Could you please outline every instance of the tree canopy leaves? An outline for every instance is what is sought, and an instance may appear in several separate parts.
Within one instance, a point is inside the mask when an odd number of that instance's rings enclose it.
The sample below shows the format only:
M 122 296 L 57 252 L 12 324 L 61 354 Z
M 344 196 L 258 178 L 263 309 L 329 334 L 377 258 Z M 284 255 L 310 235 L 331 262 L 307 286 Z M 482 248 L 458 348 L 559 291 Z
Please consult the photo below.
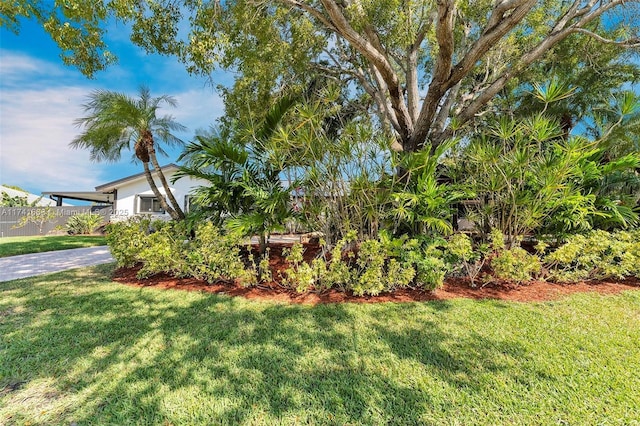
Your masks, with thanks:
M 546 77 L 557 59 L 560 76 L 572 65 L 585 64 L 591 59 L 584 52 L 592 52 L 606 72 L 607 63 L 598 52 L 603 50 L 618 58 L 624 48 L 637 49 L 640 45 L 638 34 L 639 1 L 630 0 L 541 0 L 461 1 L 447 0 L 346 0 L 264 0 L 259 2 L 242 0 L 226 2 L 200 0 L 137 2 L 129 0 L 114 0 L 105 3 L 82 0 L 70 0 L 61 5 L 20 0 L 2 6 L 2 25 L 17 31 L 21 18 L 34 19 L 41 23 L 61 48 L 65 63 L 75 65 L 89 76 L 115 60 L 103 42 L 106 23 L 116 20 L 131 23 L 131 40 L 150 51 L 177 55 L 191 72 L 208 74 L 217 67 L 233 70 L 237 76 L 233 89 L 226 91 L 227 106 L 231 113 L 250 102 L 258 109 L 265 110 L 271 95 L 285 85 L 308 83 L 309 76 L 320 74 L 336 79 L 377 116 L 380 124 L 394 131 L 398 142 L 397 148 L 412 151 L 442 143 L 464 124 L 473 122 L 494 108 L 494 101 L 506 92 L 524 93 L 533 71 L 546 72 L 537 65 L 547 64 Z

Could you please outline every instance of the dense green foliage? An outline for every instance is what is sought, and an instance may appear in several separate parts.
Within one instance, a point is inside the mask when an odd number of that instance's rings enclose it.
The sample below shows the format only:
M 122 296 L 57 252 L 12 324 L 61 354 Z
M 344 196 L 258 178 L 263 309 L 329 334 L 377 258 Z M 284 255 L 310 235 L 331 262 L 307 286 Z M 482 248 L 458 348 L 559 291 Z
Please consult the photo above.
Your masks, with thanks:
M 378 239 L 367 239 L 355 245 L 357 232 L 349 232 L 345 237 L 338 241 L 331 251 L 328 261 L 323 257 L 316 258 L 310 264 L 303 262 L 303 247 L 299 244 L 294 244 L 286 258 L 290 266 L 284 273 L 284 283 L 300 292 L 313 290 L 320 291 L 332 288 L 351 291 L 356 295 L 377 295 L 383 292 L 390 292 L 401 287 L 418 287 L 430 290 L 440 287 L 443 283 L 447 267 L 442 258 L 442 251 L 437 250 L 435 243 L 424 240 L 401 238 L 396 239 L 383 232 Z M 322 253 L 328 253 L 329 249 L 324 245 Z
M 550 278 L 556 281 L 568 282 L 586 279 L 623 279 L 627 277 L 640 277 L 640 230 L 630 231 L 620 231 L 613 233 L 597 230 L 585 235 L 575 235 L 568 238 L 567 242 L 546 256 L 546 260 L 551 266 L 551 274 Z
M 406 233 L 410 235 L 450 235 L 453 231 L 453 207 L 456 203 L 473 194 L 460 186 L 456 187 L 439 181 L 440 174 L 438 170 L 442 157 L 456 146 L 459 141 L 453 139 L 439 145 L 433 152 L 426 150 L 415 153 L 402 153 L 396 156 L 392 170 L 400 170 L 391 177 L 389 202 L 385 209 L 387 225 L 395 234 Z
M 159 226 L 149 235 L 135 227 L 115 233 L 113 238 L 131 239 L 117 252 L 120 264 L 142 263 L 140 277 L 164 271 L 179 276 L 205 277 L 208 281 L 240 279 L 245 285 L 273 279 L 302 293 L 336 288 L 359 295 L 374 295 L 407 286 L 435 289 L 449 276 L 465 277 L 474 285 L 497 279 L 524 282 L 534 278 L 554 277 L 559 263 L 550 262 L 520 246 L 522 239 L 547 238 L 560 245 L 565 237 L 594 230 L 634 229 L 638 225 L 639 177 L 640 155 L 635 151 L 617 155 L 608 148 L 617 129 L 637 113 L 640 103 L 636 95 L 626 94 L 615 102 L 618 120 L 607 124 L 598 139 L 570 135 L 553 115 L 553 106 L 575 95 L 573 90 L 552 79 L 547 85 L 536 85 L 533 94 L 545 107 L 530 117 L 488 120 L 468 137 L 446 140 L 431 151 L 391 152 L 388 137 L 350 113 L 341 89 L 320 80 L 302 95 L 293 90 L 274 99 L 270 111 L 251 120 L 225 122 L 218 133 L 198 135 L 182 156 L 187 162 L 180 175 L 207 179 L 210 183 L 194 192 L 197 207 L 192 222 Z M 268 266 L 268 234 L 281 229 L 292 219 L 323 236 L 323 255 L 304 263 L 302 248 L 295 245 L 288 254 L 289 269 L 274 278 Z M 231 241 L 224 257 L 234 266 L 224 273 L 215 272 L 221 267 L 184 252 L 198 253 L 198 232 L 208 222 L 226 231 L 220 235 L 260 236 L 260 256 L 239 258 L 238 241 Z M 462 211 L 475 227 L 476 241 L 453 233 L 457 225 L 455 214 Z M 583 278 L 599 278 L 595 271 L 587 271 Z M 283 177 L 297 177 L 282 184 Z M 203 272 L 211 267 L 210 277 Z
M 529 281 L 541 272 L 541 263 L 538 257 L 530 254 L 516 243 L 507 248 L 505 245 L 504 236 L 500 230 L 494 228 L 490 235 L 490 248 L 489 259 L 493 274 L 496 278 L 514 281 L 519 283 Z
M 617 158 L 608 157 L 602 142 L 575 136 L 564 138 L 559 123 L 544 115 L 537 115 L 521 122 L 504 118 L 476 137 L 451 160 L 451 170 L 458 183 L 467 187 L 475 196 L 475 202 L 469 210 L 470 217 L 485 235 L 495 226 L 511 239 L 533 233 L 563 235 L 599 227 L 610 228 L 634 226 L 638 224 L 638 213 L 634 210 L 640 197 L 640 188 L 637 170 L 640 166 L 640 154 L 634 153 Z
M 206 179 L 210 184 L 194 191 L 194 211 L 186 224 L 157 225 L 153 232 L 122 228 L 124 243 L 111 240 L 121 264 L 143 263 L 142 276 L 164 271 L 179 275 L 205 276 L 210 280 L 255 276 L 250 283 L 268 276 L 268 239 L 272 233 L 291 229 L 315 232 L 323 236 L 325 256 L 308 264 L 300 261 L 299 247 L 292 249 L 287 283 L 301 291 L 338 287 L 360 294 L 375 294 L 401 286 L 437 287 L 448 274 L 487 280 L 486 269 L 496 278 L 523 282 L 542 273 L 543 260 L 519 242 L 546 239 L 557 245 L 574 235 L 596 230 L 633 230 L 639 226 L 640 176 L 637 131 L 640 114 L 640 98 L 630 90 L 640 77 L 640 67 L 632 60 L 637 44 L 637 3 L 632 1 L 590 2 L 535 1 L 491 2 L 412 0 L 398 4 L 380 0 L 354 5 L 333 0 L 312 1 L 272 0 L 258 4 L 245 1 L 222 3 L 174 2 L 135 3 L 126 0 L 98 5 L 72 0 L 63 7 L 20 1 L 2 7 L 2 25 L 17 30 L 21 17 L 38 20 L 68 54 L 64 57 L 90 75 L 112 60 L 102 43 L 103 23 L 110 19 L 131 23 L 131 41 L 151 51 L 178 56 L 192 73 L 208 74 L 218 67 L 236 71 L 233 86 L 222 88 L 226 113 L 212 132 L 198 134 L 184 152 L 181 175 Z M 76 121 L 84 130 L 71 145 L 89 149 L 93 159 L 115 160 L 124 149 L 132 149 L 143 165 L 151 189 L 174 220 L 185 217 L 160 172 L 166 201 L 153 180 L 149 163 L 159 173 L 155 140 L 181 144 L 170 132 L 183 129 L 169 116 L 156 116 L 160 104 L 176 105 L 170 96 L 152 98 L 144 87 L 137 99 L 107 91 L 93 92 L 84 108 L 88 115 Z M 203 251 L 197 236 L 210 232 L 260 238 L 260 254 L 221 272 Z M 474 240 L 455 234 L 461 214 L 472 228 Z M 328 255 L 338 248 L 354 255 L 349 261 Z M 87 45 L 74 47 L 71 43 L 84 35 Z M 235 248 L 221 256 L 237 259 Z M 498 231 L 507 245 L 498 244 Z
M 249 237 L 257 234 L 260 238 L 261 253 L 264 253 L 269 234 L 275 231 L 282 231 L 286 221 L 294 215 L 291 197 L 296 182 L 289 182 L 285 186 L 280 178 L 285 165 L 275 157 L 279 154 L 272 149 L 274 136 L 288 111 L 293 107 L 296 101 L 294 97 L 286 96 L 273 105 L 262 122 L 257 125 L 250 123 L 239 123 L 219 134 L 203 134 L 196 136 L 195 140 L 188 145 L 181 157 L 186 163 L 175 177 L 189 176 L 208 181 L 209 185 L 197 188 L 194 192 L 197 218 L 211 220 L 217 225 L 225 224 L 228 229 Z
M 244 263 L 240 256 L 241 239 L 236 235 L 222 233 L 210 223 L 204 223 L 197 226 L 192 237 L 184 222 L 166 222 L 158 220 L 153 221 L 146 218 L 136 218 L 132 220 L 114 223 L 107 226 L 107 242 L 116 261 L 119 266 L 127 266 L 142 265 L 137 277 L 142 278 L 163 272 L 180 277 L 190 276 L 210 282 L 230 280 L 246 280 L 249 284 L 255 281 L 255 271 L 247 271 Z
M 465 234 L 454 234 L 450 239 L 394 237 L 384 230 L 376 239 L 357 240 L 357 232 L 352 231 L 331 246 L 322 240 L 320 253 L 309 261 L 304 260 L 304 247 L 297 243 L 283 253 L 289 266 L 275 277 L 269 267 L 269 249 L 255 259 L 250 249 L 243 251 L 240 234 L 225 233 L 209 222 L 200 223 L 191 233 L 184 222 L 167 222 L 136 219 L 107 225 L 107 241 L 119 266 L 141 265 L 138 276 L 144 278 L 162 272 L 178 277 L 195 277 L 211 283 L 236 281 L 248 286 L 274 280 L 301 293 L 334 289 L 351 292 L 356 295 L 377 295 L 405 287 L 433 290 L 441 286 L 447 277 L 461 277 L 469 280 L 471 286 L 496 280 L 505 280 L 520 283 L 536 278 L 560 281 L 635 277 L 640 278 L 640 231 L 622 231 L 611 233 L 599 230 L 585 236 L 574 236 L 555 249 L 541 242 L 535 248 L 538 254 L 530 253 L 520 246 L 519 240 L 510 242 L 496 227 L 491 231 L 489 244 L 474 244 Z

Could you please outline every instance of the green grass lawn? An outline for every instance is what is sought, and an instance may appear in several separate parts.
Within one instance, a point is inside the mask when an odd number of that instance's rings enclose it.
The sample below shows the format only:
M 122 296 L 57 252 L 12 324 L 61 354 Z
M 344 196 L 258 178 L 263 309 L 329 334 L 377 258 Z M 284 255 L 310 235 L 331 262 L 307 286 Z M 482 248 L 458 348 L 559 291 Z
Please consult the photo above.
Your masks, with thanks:
M 581 294 L 560 301 L 532 304 L 463 300 L 400 304 L 352 304 L 305 306 L 251 301 L 227 296 L 130 287 L 109 282 L 110 265 L 0 284 L 0 424 L 225 424 L 403 424 L 469 425 L 480 424 L 619 425 L 638 424 L 640 408 L 640 290 L 613 296 Z
M 63 235 L 61 236 L 42 236 L 20 237 L 12 237 L 0 238 L 0 257 L 4 257 L 23 254 L 34 253 L 86 247 L 106 245 L 105 236 L 95 236 L 79 235 L 75 236 L 69 235 Z

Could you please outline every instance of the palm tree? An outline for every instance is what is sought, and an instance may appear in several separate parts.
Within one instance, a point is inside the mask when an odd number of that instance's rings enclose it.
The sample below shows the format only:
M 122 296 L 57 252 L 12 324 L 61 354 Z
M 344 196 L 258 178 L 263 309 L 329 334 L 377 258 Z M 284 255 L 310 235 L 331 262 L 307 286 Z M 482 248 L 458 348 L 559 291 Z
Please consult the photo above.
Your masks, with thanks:
M 218 224 L 225 223 L 228 229 L 237 231 L 248 236 L 257 234 L 259 238 L 260 254 L 265 254 L 270 233 L 284 228 L 283 223 L 294 214 L 291 199 L 291 187 L 283 187 L 279 178 L 284 166 L 276 163 L 272 158 L 278 155 L 273 152 L 270 142 L 286 115 L 298 102 L 298 98 L 292 95 L 280 98 L 271 107 L 262 121 L 257 126 L 253 123 L 237 122 L 219 132 L 202 133 L 196 136 L 194 141 L 189 144 L 180 158 L 187 164 L 176 174 L 176 178 L 189 176 L 209 181 L 210 185 L 200 187 L 193 192 L 195 196 L 208 218 Z
M 134 161 L 142 162 L 147 180 L 154 194 L 163 208 L 174 220 L 182 220 L 185 215 L 172 193 L 158 163 L 156 153 L 167 154 L 157 142 L 161 141 L 170 146 L 183 145 L 182 141 L 171 132 L 187 130 L 184 126 L 174 120 L 174 116 L 168 115 L 159 118 L 156 113 L 162 103 L 176 108 L 177 103 L 173 97 L 166 95 L 151 98 L 149 88 L 141 86 L 138 98 L 131 98 L 125 94 L 104 90 L 95 90 L 88 97 L 88 102 L 82 106 L 87 116 L 75 120 L 75 124 L 84 131 L 69 144 L 73 148 L 89 149 L 91 161 L 117 162 L 121 157 L 122 151 L 134 149 Z M 153 178 L 149 162 L 157 174 L 168 198 L 168 202 L 159 190 Z

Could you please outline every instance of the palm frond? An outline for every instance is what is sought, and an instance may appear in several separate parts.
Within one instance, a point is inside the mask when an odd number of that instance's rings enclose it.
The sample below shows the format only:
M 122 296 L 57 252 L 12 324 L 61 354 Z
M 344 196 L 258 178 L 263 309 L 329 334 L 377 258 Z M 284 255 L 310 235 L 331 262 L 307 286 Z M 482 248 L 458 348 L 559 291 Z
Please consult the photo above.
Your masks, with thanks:
M 186 130 L 183 126 L 176 122 L 172 116 L 157 117 L 156 112 L 159 106 L 164 103 L 175 107 L 175 102 L 172 97 L 162 96 L 155 98 L 151 97 L 149 89 L 143 86 L 140 90 L 138 98 L 133 98 L 123 93 L 104 90 L 94 90 L 88 95 L 86 103 L 82 106 L 86 115 L 75 120 L 74 124 L 81 129 L 81 133 L 69 143 L 72 148 L 89 150 L 91 159 L 97 161 L 119 161 L 124 150 L 132 150 L 134 145 L 142 133 L 147 130 L 157 133 L 156 142 L 162 142 L 171 145 L 183 145 L 182 141 L 171 132 Z M 156 143 L 156 151 L 161 154 L 166 154 L 162 146 Z

